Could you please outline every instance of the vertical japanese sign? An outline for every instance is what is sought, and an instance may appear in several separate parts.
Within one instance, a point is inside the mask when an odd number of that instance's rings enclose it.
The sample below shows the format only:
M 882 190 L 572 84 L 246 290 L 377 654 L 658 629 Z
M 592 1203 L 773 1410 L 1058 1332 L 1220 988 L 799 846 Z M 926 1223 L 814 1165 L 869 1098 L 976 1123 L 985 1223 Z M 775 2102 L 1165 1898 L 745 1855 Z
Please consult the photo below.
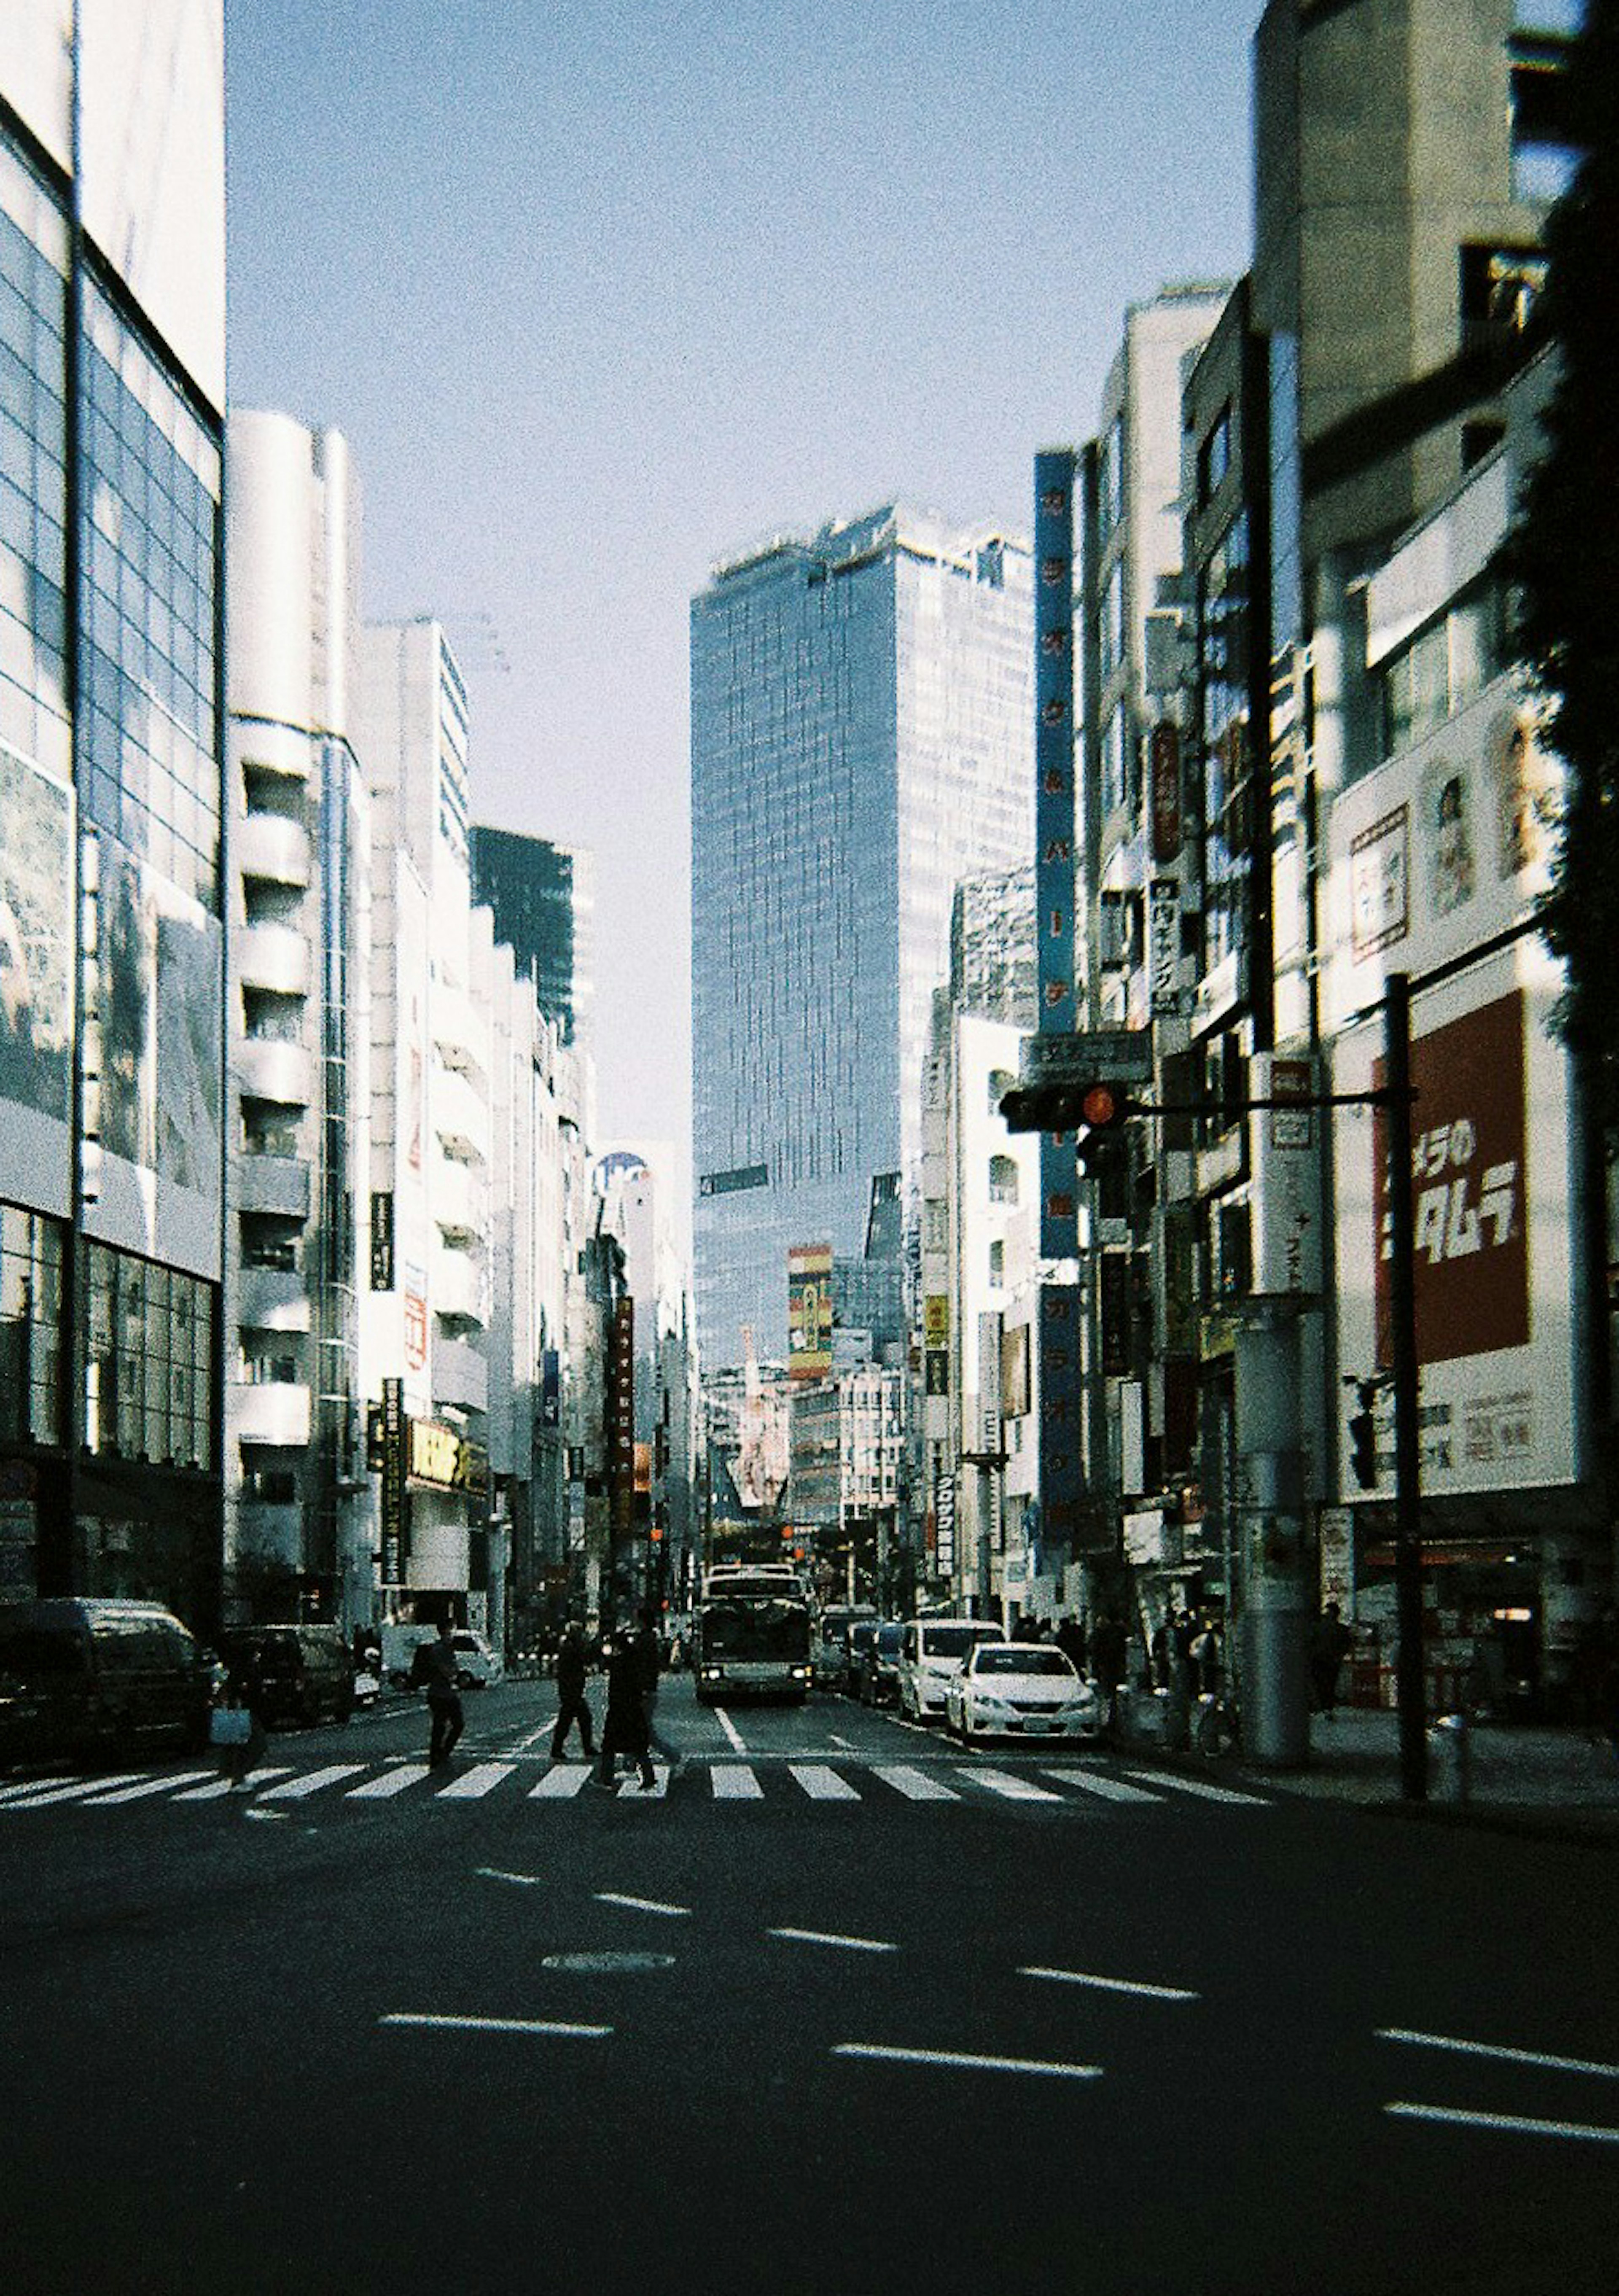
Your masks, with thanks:
M 388 1377 L 382 1382 L 381 1456 L 380 1512 L 381 1543 L 381 1579 L 384 1586 L 396 1587 L 404 1584 L 406 1433 L 402 1380 Z
M 1082 1309 L 1080 1291 L 1076 1285 L 1048 1285 L 1042 1288 L 1039 1340 L 1039 1380 L 1041 1430 L 1040 1489 L 1043 1537 L 1052 1549 L 1066 1554 L 1077 1536 L 1084 1483 L 1081 1403 Z
M 628 1538 L 633 1532 L 635 1488 L 634 1399 L 634 1303 L 627 1295 L 616 1304 L 611 1329 L 609 1365 L 610 1373 L 608 1416 L 609 1521 L 615 1541 Z
M 1073 1036 L 1077 1025 L 1075 918 L 1075 683 L 1073 633 L 1075 453 L 1062 448 L 1041 452 L 1035 458 L 1035 544 L 1036 870 L 1038 1026 L 1040 1036 Z M 1042 1136 L 1040 1251 L 1048 1259 L 1077 1255 L 1076 1168 L 1072 1141 Z

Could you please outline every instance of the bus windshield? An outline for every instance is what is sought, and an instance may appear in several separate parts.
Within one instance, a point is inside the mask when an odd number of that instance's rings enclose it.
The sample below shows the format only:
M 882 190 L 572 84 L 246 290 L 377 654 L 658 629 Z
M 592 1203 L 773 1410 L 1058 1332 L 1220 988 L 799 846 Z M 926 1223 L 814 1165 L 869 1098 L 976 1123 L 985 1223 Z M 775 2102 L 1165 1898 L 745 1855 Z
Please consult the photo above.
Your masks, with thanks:
M 711 1659 L 804 1660 L 809 1650 L 809 1615 L 805 1603 L 784 1598 L 744 1601 L 716 1595 L 703 1606 L 702 1626 L 705 1654 Z

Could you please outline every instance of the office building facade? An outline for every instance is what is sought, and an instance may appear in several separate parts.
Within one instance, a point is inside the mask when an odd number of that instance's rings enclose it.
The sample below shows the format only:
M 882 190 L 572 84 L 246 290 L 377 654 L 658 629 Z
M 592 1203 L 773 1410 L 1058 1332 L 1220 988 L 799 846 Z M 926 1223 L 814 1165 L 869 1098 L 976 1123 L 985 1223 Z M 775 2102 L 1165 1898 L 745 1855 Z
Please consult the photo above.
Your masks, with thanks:
M 152 1594 L 206 1628 L 217 1618 L 221 1537 L 220 1334 L 225 1154 L 225 931 L 220 564 L 224 376 L 223 9 L 140 0 L 114 12 L 16 0 L 0 45 L 0 344 L 6 382 L 0 431 L 0 1593 Z
M 1034 830 L 1032 570 L 1026 545 L 989 529 L 961 530 L 892 506 L 722 567 L 691 607 L 693 1134 L 697 1192 L 694 1251 L 698 1332 L 705 1365 L 737 1363 L 750 1331 L 761 1360 L 785 1360 L 787 1251 L 806 1242 L 859 1256 L 872 1177 L 897 1170 L 908 1192 L 920 1163 L 921 1078 L 933 990 L 946 971 L 952 898 L 959 879 L 1026 861 Z
M 594 1000 L 595 866 L 593 855 L 586 849 L 565 847 L 539 837 L 476 824 L 470 834 L 474 898 L 493 910 L 496 937 L 513 949 L 519 971 L 532 975 L 541 1012 L 560 1029 L 564 1045 L 590 1045 Z

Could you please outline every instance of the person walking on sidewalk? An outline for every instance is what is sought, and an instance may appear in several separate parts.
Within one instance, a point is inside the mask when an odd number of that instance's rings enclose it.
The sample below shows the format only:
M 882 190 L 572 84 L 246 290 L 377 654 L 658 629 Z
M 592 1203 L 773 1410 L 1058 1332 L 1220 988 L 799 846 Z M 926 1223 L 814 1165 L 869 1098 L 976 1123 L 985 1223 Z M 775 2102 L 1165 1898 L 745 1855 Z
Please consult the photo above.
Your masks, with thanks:
M 1352 1646 L 1353 1636 L 1342 1620 L 1337 1601 L 1328 1601 L 1312 1635 L 1310 1662 L 1315 1711 L 1330 1716 L 1336 1709 L 1342 1665 Z
M 586 1696 L 587 1656 L 582 1630 L 576 1622 L 569 1622 L 556 1654 L 554 1672 L 560 1706 L 550 1744 L 552 1762 L 567 1761 L 566 1741 L 570 1728 L 576 1720 L 583 1751 L 586 1761 L 595 1759 L 593 1716 Z
M 638 1764 L 642 1790 L 652 1790 L 657 1783 L 650 1755 L 650 1733 L 642 1685 L 642 1660 L 634 1632 L 623 1628 L 612 1637 L 608 1669 L 608 1699 L 601 1738 L 601 1755 L 597 1784 L 610 1789 L 616 1782 L 616 1758 L 621 1753 L 633 1757 Z
M 447 1619 L 440 1620 L 437 1640 L 418 1646 L 413 1668 L 413 1677 L 425 1685 L 430 1718 L 429 1767 L 436 1767 L 446 1763 L 464 1727 L 464 1716 L 459 1691 L 459 1669 L 454 1648 L 453 1623 Z

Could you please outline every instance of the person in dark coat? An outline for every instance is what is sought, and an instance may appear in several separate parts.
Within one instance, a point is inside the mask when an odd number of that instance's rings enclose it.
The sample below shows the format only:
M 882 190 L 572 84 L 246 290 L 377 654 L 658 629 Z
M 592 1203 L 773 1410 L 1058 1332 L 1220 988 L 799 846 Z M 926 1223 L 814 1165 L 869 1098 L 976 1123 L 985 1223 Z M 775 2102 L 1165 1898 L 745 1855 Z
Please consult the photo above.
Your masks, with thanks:
M 1315 1710 L 1329 1716 L 1334 1712 L 1337 1700 L 1338 1682 L 1343 1662 L 1353 1642 L 1348 1628 L 1343 1623 L 1337 1601 L 1328 1601 L 1313 1631 L 1309 1652 Z
M 425 1685 L 430 1718 L 429 1767 L 440 1767 L 447 1762 L 464 1727 L 464 1715 L 459 1688 L 459 1666 L 454 1648 L 453 1622 L 446 1619 L 440 1621 L 436 1642 L 418 1645 L 413 1663 L 413 1678 Z
M 595 1758 L 593 1717 L 585 1694 L 588 1669 L 586 1647 L 582 1631 L 576 1622 L 568 1627 L 555 1657 L 555 1678 L 560 1707 L 552 1735 L 551 1758 L 554 1763 L 567 1761 L 566 1741 L 570 1728 L 576 1720 L 583 1751 L 587 1761 Z
M 602 1733 L 599 1784 L 610 1788 L 615 1783 L 617 1757 L 621 1753 L 633 1757 L 638 1764 L 642 1789 L 654 1789 L 657 1781 L 650 1756 L 650 1733 L 642 1691 L 642 1662 L 634 1633 L 625 1629 L 613 1636 L 608 1667 L 608 1701 Z

